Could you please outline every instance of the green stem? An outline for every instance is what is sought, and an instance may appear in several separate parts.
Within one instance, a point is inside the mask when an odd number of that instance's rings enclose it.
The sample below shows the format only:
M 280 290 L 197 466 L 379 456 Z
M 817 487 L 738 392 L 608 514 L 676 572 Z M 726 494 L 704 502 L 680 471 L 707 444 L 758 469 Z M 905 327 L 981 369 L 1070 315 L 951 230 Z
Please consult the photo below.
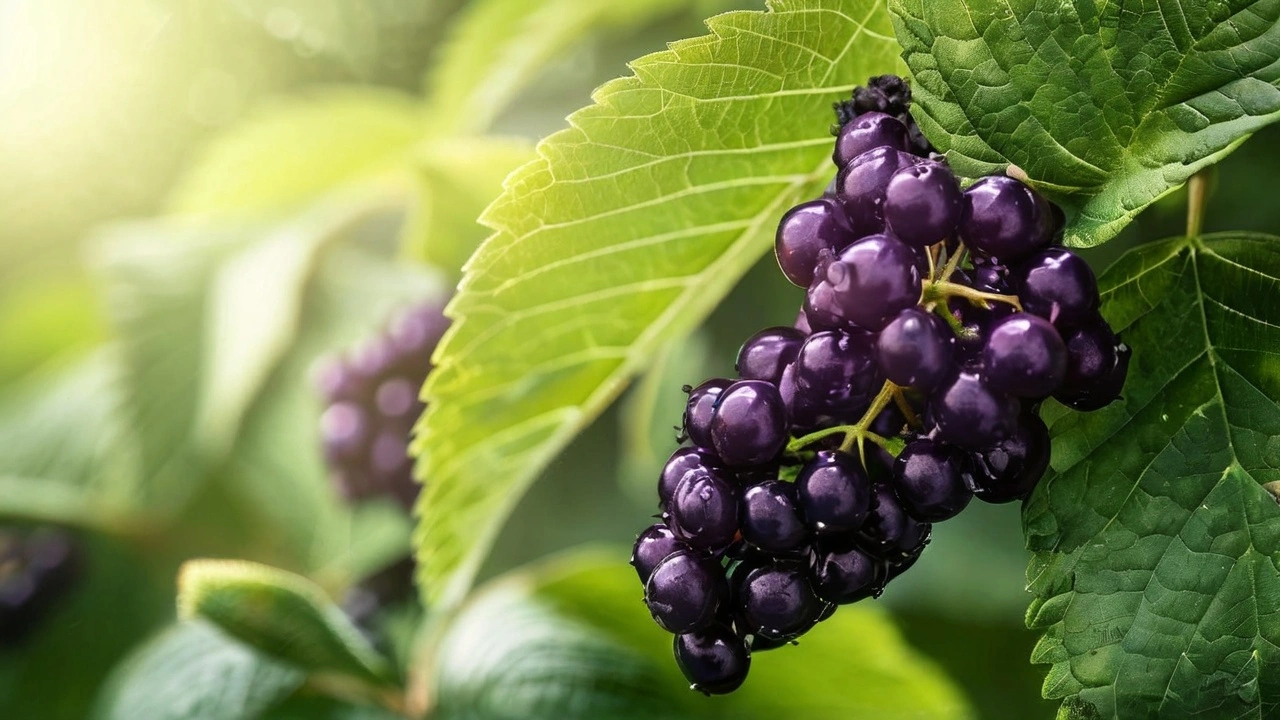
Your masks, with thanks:
M 856 425 L 841 425 L 819 430 L 791 440 L 786 447 L 786 452 L 793 454 L 799 451 L 805 447 L 825 438 L 833 435 L 842 434 L 848 435 L 856 431 Z
M 892 452 L 893 441 L 867 430 L 881 411 L 901 393 L 901 388 L 887 380 L 863 416 L 856 424 L 837 426 L 816 431 L 790 441 L 785 449 L 787 453 L 794 454 L 810 444 L 831 436 L 843 434 L 844 438 L 839 448 L 841 452 L 850 453 L 856 443 L 864 466 L 866 466 L 863 442 L 869 440 Z
M 1019 311 L 1023 311 L 1019 298 L 1015 296 L 992 293 L 977 290 L 964 285 L 943 280 L 929 283 L 926 288 L 924 293 L 927 298 L 936 299 L 951 297 L 963 297 L 978 305 L 986 307 L 988 302 L 1002 302 L 1013 306 Z
M 957 248 L 945 267 L 941 276 L 935 280 L 946 282 L 951 277 L 958 268 L 967 251 L 963 244 L 958 244 Z
M 1197 238 L 1201 233 L 1205 205 L 1207 200 L 1208 180 L 1208 170 L 1203 170 L 1193 175 L 1188 182 L 1188 207 L 1186 227 L 1186 234 L 1188 238 Z

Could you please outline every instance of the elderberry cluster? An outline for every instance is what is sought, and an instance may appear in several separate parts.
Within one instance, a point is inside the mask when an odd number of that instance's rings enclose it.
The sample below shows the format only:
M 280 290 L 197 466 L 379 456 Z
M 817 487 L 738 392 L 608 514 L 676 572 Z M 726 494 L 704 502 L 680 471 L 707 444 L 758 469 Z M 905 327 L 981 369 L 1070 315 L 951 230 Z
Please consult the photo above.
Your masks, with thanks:
M 350 351 L 321 359 L 314 376 L 317 389 L 327 406 L 320 419 L 321 443 L 334 488 L 345 499 L 353 502 L 379 495 L 388 495 L 410 508 L 420 488 L 412 476 L 412 467 L 407 448 L 413 426 L 423 409 L 418 392 L 432 367 L 430 357 L 448 325 L 441 303 L 432 301 L 405 309 L 392 318 L 382 332 L 360 343 Z
M 24 530 L 13 527 L 0 527 L 0 650 L 24 640 L 35 630 L 54 604 L 69 590 L 79 576 L 78 552 L 71 536 L 64 531 L 48 528 Z
M 734 691 L 747 677 L 751 653 L 791 643 L 842 605 L 875 596 L 917 560 L 930 538 L 931 524 L 956 516 L 975 497 L 995 504 L 1025 498 L 1048 467 L 1050 442 L 1037 408 L 1048 396 L 1078 410 L 1098 409 L 1119 397 L 1130 354 L 1101 317 L 1096 279 L 1085 261 L 1057 245 L 1064 218 L 1058 209 L 1016 178 L 985 177 L 964 190 L 942 157 L 929 152 L 906 112 L 910 93 L 900 78 L 878 77 L 836 108 L 839 126 L 833 158 L 839 172 L 827 194 L 787 211 L 776 233 L 776 255 L 783 274 L 807 292 L 795 326 L 766 328 L 745 341 L 737 358 L 738 379 L 713 378 L 688 391 L 681 446 L 666 463 L 658 483 L 661 521 L 639 534 L 632 555 L 654 621 L 675 635 L 674 657 L 694 688 L 709 694 Z

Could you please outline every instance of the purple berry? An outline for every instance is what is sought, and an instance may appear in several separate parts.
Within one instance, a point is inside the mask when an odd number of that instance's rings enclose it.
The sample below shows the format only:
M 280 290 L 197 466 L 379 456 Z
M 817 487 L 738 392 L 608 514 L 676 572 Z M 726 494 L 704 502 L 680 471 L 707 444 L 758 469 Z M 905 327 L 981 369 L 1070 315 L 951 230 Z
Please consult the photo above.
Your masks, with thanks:
M 884 235 L 872 235 L 856 242 L 843 250 L 835 259 L 820 264 L 813 283 L 806 293 L 805 311 L 810 321 L 827 329 L 839 327 L 877 332 L 900 312 L 917 304 L 921 298 L 922 280 L 918 254 L 900 241 Z
M 762 380 L 777 385 L 786 366 L 793 362 L 806 338 L 806 333 L 791 327 L 771 327 L 758 332 L 748 339 L 740 349 L 736 363 L 736 369 L 741 379 Z
M 885 227 L 884 208 L 885 193 L 890 180 L 897 171 L 914 163 L 920 159 L 889 147 L 880 147 L 862 153 L 842 167 L 837 177 L 837 197 L 842 202 L 851 226 L 858 236 L 883 232 Z
M 807 538 L 807 530 L 798 508 L 794 486 L 790 483 L 774 480 L 750 486 L 743 495 L 739 516 L 741 520 L 741 533 L 744 540 L 760 550 L 770 553 L 784 553 L 794 551 L 801 547 Z
M 688 633 L 709 627 L 715 622 L 716 614 L 728 595 L 728 589 L 721 566 L 713 560 L 684 552 L 677 552 L 663 560 L 654 568 L 646 584 L 645 601 L 655 621 L 662 628 L 673 633 Z
M 835 534 L 852 532 L 858 529 L 866 518 L 870 501 L 871 483 L 858 461 L 848 454 L 837 451 L 820 451 L 801 471 L 795 483 L 798 502 L 807 523 L 816 534 Z
M 973 497 L 973 479 L 964 453 L 957 448 L 927 439 L 919 439 L 908 443 L 896 459 L 893 484 L 896 495 L 906 513 L 917 521 L 932 522 L 946 520 L 955 516 L 967 506 Z
M 837 137 L 833 154 L 833 162 L 838 168 L 842 168 L 855 158 L 863 153 L 876 148 L 887 147 L 897 151 L 905 151 L 907 146 L 907 127 L 895 117 L 879 112 L 867 112 L 845 124 L 841 128 Z
M 886 560 L 896 559 L 900 554 L 899 549 L 918 534 L 918 523 L 907 515 L 893 491 L 887 484 L 878 483 L 872 487 L 869 511 L 857 534 L 860 544 L 868 551 Z
M 960 218 L 962 202 L 962 194 L 954 174 L 942 163 L 926 161 L 899 170 L 892 176 L 885 191 L 884 216 L 888 228 L 897 237 L 910 246 L 923 248 L 943 240 L 953 233 Z
M 715 458 L 707 451 L 697 447 L 683 447 L 676 450 L 669 458 L 660 475 L 658 487 L 659 507 L 665 509 L 674 495 L 677 486 L 686 473 L 692 470 L 709 470 L 718 467 Z
M 710 422 L 710 435 L 717 454 L 728 467 L 739 467 L 762 464 L 774 458 L 787 442 L 788 434 L 786 408 L 776 386 L 761 380 L 741 380 L 727 387 L 717 398 Z
M 933 395 L 928 406 L 928 420 L 936 429 L 938 439 L 972 450 L 988 447 L 1008 437 L 1015 427 L 1019 411 L 1018 403 L 1010 396 L 994 391 L 975 373 L 961 372 L 952 382 L 941 387 Z
M 709 695 L 730 693 L 740 687 L 747 677 L 750 668 L 751 654 L 744 641 L 725 625 L 716 625 L 701 631 L 677 635 L 673 642 L 673 651 L 677 665 L 691 685 L 691 689 Z
M 358 461 L 367 451 L 372 432 L 369 418 L 360 406 L 352 402 L 340 402 L 329 406 L 320 418 L 320 430 L 325 457 L 334 463 Z
M 874 336 L 863 333 L 849 333 L 834 331 L 814 333 L 804 343 L 791 370 L 794 396 L 789 406 L 795 419 L 804 418 L 806 410 L 822 414 L 855 417 L 865 409 L 881 384 L 874 354 Z
M 692 547 L 702 549 L 718 549 L 728 546 L 733 540 L 738 530 L 738 497 L 733 486 L 707 468 L 688 471 L 678 484 L 668 506 L 668 521 L 675 536 Z
M 1042 207 L 1037 203 L 1034 192 L 1018 180 L 1003 176 L 992 176 L 981 179 L 964 192 L 958 229 L 961 239 L 976 255 L 996 258 L 1004 262 L 1015 261 L 1046 246 L 1050 240 L 1042 218 Z
M 709 450 L 713 450 L 713 443 L 710 432 L 711 419 L 716 401 L 722 391 L 734 381 L 722 378 L 712 378 L 692 389 L 689 393 L 683 420 L 684 433 L 698 447 Z
M 788 280 L 801 287 L 807 287 L 811 282 L 820 251 L 825 249 L 835 253 L 857 239 L 849 226 L 843 206 L 833 199 L 822 198 L 797 205 L 784 215 L 778 227 L 775 238 L 775 252 L 779 266 Z
M 1126 378 L 1131 354 L 1130 347 L 1119 341 L 1101 317 L 1096 317 L 1066 334 L 1067 358 L 1066 378 L 1054 397 L 1064 404 L 1081 411 L 1090 411 L 1102 408 L 1119 398 Z
M 1031 399 L 1046 398 L 1057 389 L 1065 377 L 1067 362 L 1067 348 L 1058 332 L 1049 321 L 1028 313 L 1017 313 L 1003 319 L 990 328 L 982 354 L 983 375 L 987 383 L 993 390 Z
M 1050 248 L 1027 259 L 1018 269 L 1014 284 L 1023 307 L 1027 312 L 1040 316 L 1059 326 L 1067 326 L 1086 321 L 1096 313 L 1099 303 L 1099 295 L 1095 276 L 1084 259 L 1063 248 Z
M 1050 438 L 1048 430 L 1043 422 L 1034 412 L 1024 411 L 1015 432 L 1007 439 L 974 455 L 974 473 L 975 493 L 979 499 L 991 503 L 1003 503 L 1023 499 L 1029 495 L 1048 467 L 1050 456 Z
M 635 541 L 630 563 L 637 572 L 642 584 L 647 583 L 657 565 L 676 552 L 689 551 L 689 547 L 676 538 L 670 529 L 661 522 L 643 530 Z
M 895 384 L 928 390 L 944 381 L 953 368 L 953 334 L 939 317 L 915 306 L 901 312 L 881 332 L 877 341 L 877 361 L 882 374 Z
M 739 611 L 745 632 L 774 640 L 793 639 L 811 627 L 823 608 L 823 604 L 817 597 L 804 573 L 797 568 L 784 565 L 772 565 L 750 570 L 738 588 Z
M 864 551 L 853 542 L 845 541 L 822 541 L 813 549 L 810 560 L 810 574 L 815 592 L 822 600 L 837 604 L 847 604 L 878 595 L 884 585 L 886 568 L 884 561 Z

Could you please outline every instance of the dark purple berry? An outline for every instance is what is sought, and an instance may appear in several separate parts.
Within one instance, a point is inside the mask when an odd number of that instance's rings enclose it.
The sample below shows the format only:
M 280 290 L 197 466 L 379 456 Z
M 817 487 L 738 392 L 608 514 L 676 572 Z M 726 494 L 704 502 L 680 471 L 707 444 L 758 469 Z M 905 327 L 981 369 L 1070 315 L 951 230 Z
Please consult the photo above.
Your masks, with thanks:
M 928 422 L 936 429 L 938 439 L 972 450 L 988 447 L 1008 437 L 1015 427 L 1020 407 L 1012 396 L 993 391 L 977 373 L 961 372 L 952 382 L 941 387 L 933 395 L 928 405 Z
M 669 527 L 659 522 L 641 532 L 634 544 L 630 563 L 637 572 L 642 584 L 647 583 L 657 565 L 676 552 L 689 551 L 689 547 L 676 538 Z
M 775 238 L 775 253 L 782 272 L 791 282 L 801 287 L 807 287 L 811 282 L 820 251 L 825 249 L 835 253 L 852 242 L 859 236 L 854 235 L 848 223 L 843 206 L 834 199 L 822 198 L 797 205 L 784 215 L 778 227 Z
M 770 553 L 783 553 L 796 550 L 801 547 L 807 538 L 807 530 L 799 510 L 794 487 L 791 483 L 774 480 L 765 482 L 749 487 L 744 493 L 739 514 L 743 539 L 760 550 Z
M 658 487 L 659 506 L 665 509 L 674 493 L 678 484 L 687 472 L 698 469 L 709 470 L 717 466 L 715 459 L 708 451 L 697 447 L 683 447 L 676 450 L 669 458 L 660 475 Z
M 947 166 L 938 162 L 926 161 L 898 170 L 891 178 L 885 191 L 884 216 L 888 229 L 898 238 L 910 246 L 923 248 L 941 241 L 953 233 L 960 218 L 962 194 L 955 176 Z
M 728 589 L 722 569 L 714 560 L 679 551 L 661 561 L 653 570 L 646 586 L 645 601 L 655 621 L 662 628 L 673 633 L 686 633 L 710 627 L 715 621 L 718 610 L 727 597 Z
M 784 368 L 795 360 L 801 346 L 807 337 L 806 333 L 791 327 L 771 327 L 758 332 L 746 341 L 739 351 L 736 366 L 740 379 L 763 380 L 775 385 L 779 384 Z
M 732 485 L 707 468 L 688 471 L 678 484 L 667 508 L 668 521 L 674 535 L 692 547 L 702 549 L 718 549 L 728 546 L 733 540 L 738 530 L 738 495 Z
M 822 599 L 834 604 L 847 604 L 878 595 L 884 585 L 886 568 L 884 561 L 864 551 L 853 542 L 845 541 L 822 541 L 813 549 L 810 560 L 810 573 L 815 593 Z
M 979 499 L 991 503 L 1003 503 L 1023 499 L 1029 495 L 1048 467 L 1050 456 L 1050 438 L 1046 425 L 1033 411 L 1023 411 L 1017 430 L 1007 439 L 973 455 L 975 493 Z
M 1101 317 L 1096 317 L 1066 334 L 1067 357 L 1066 378 L 1054 397 L 1064 404 L 1081 411 L 1090 411 L 1102 408 L 1119 398 L 1126 378 L 1131 354 L 1130 347 L 1119 341 Z
M 339 402 L 328 407 L 320 418 L 320 429 L 325 457 L 334 463 L 358 461 L 366 453 L 371 439 L 372 429 L 369 419 L 360 405 L 353 402 Z
M 892 176 L 900 169 L 914 163 L 919 159 L 890 147 L 880 147 L 860 154 L 841 168 L 837 178 L 837 197 L 843 204 L 850 224 L 857 235 L 862 236 L 885 231 L 884 202 L 886 189 Z
M 753 380 L 741 380 L 727 387 L 717 398 L 710 422 L 710 434 L 716 453 L 727 466 L 740 467 L 762 464 L 774 458 L 787 442 L 788 434 L 786 407 L 776 386 L 765 381 Z
M 805 412 L 855 417 L 865 409 L 881 384 L 874 353 L 874 335 L 832 331 L 812 334 L 804 343 L 791 370 L 791 380 L 794 387 L 794 396 L 789 405 L 793 418 L 805 418 Z
M 953 334 L 940 317 L 914 306 L 899 313 L 881 332 L 877 341 L 877 361 L 882 374 L 895 384 L 928 390 L 945 380 L 952 370 L 953 358 Z
M 673 650 L 677 664 L 693 690 L 709 695 L 730 693 L 740 687 L 746 678 L 750 668 L 751 654 L 743 639 L 725 625 L 716 625 L 701 631 L 677 635 L 674 639 Z
M 872 235 L 856 242 L 846 248 L 833 260 L 821 264 L 806 295 L 805 311 L 810 320 L 830 329 L 833 325 L 847 329 L 860 329 L 872 332 L 879 331 L 900 312 L 917 304 L 921 298 L 922 280 L 918 254 L 900 241 L 884 235 Z
M 876 148 L 887 147 L 897 151 L 906 151 L 908 138 L 906 126 L 896 118 L 881 112 L 867 112 L 852 120 L 842 126 L 837 137 L 833 154 L 833 162 L 839 168 L 843 168 L 852 160 L 865 152 Z
M 852 532 L 858 529 L 866 518 L 870 501 L 871 483 L 858 461 L 850 455 L 839 451 L 821 451 L 803 467 L 796 481 L 796 493 L 800 508 L 809 527 L 817 534 L 835 534 Z
M 895 461 L 893 487 L 903 509 L 914 519 L 926 522 L 943 521 L 955 516 L 968 505 L 974 495 L 972 475 L 963 452 L 957 448 L 923 438 L 908 443 Z
M 813 625 L 824 604 L 816 596 L 806 576 L 799 568 L 786 565 L 776 566 L 772 565 L 750 570 L 739 587 L 738 609 L 745 633 L 775 640 L 795 638 Z
M 1003 176 L 992 176 L 981 179 L 964 192 L 958 229 L 962 241 L 977 255 L 997 258 L 1003 262 L 1015 261 L 1045 247 L 1050 240 L 1042 218 L 1042 208 L 1037 202 L 1033 191 L 1018 180 Z
M 920 534 L 920 523 L 908 516 L 891 487 L 883 483 L 878 483 L 872 487 L 869 511 L 864 522 L 857 532 L 860 545 L 868 551 L 886 560 L 892 560 L 901 556 L 901 548 L 912 544 Z
M 1063 248 L 1050 248 L 1027 259 L 1019 268 L 1013 284 L 1025 310 L 1048 320 L 1058 326 L 1068 326 L 1085 321 L 1096 314 L 1099 303 L 1099 295 L 1095 276 L 1084 259 Z
M 993 390 L 1031 399 L 1047 397 L 1057 389 L 1065 377 L 1067 362 L 1067 348 L 1058 332 L 1049 321 L 1028 313 L 1017 313 L 1003 319 L 991 327 L 982 353 L 983 376 Z
M 715 403 L 721 392 L 734 381 L 723 378 L 712 378 L 692 389 L 689 393 L 683 420 L 684 433 L 696 446 L 708 450 L 713 450 L 713 442 L 709 431 Z

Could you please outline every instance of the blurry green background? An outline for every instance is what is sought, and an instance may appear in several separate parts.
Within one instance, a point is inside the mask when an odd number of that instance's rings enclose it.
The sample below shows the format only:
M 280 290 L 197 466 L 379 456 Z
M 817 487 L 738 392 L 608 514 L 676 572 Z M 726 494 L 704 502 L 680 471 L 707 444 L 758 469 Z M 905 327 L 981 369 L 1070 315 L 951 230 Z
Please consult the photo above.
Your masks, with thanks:
M 345 196 L 311 205 L 290 194 L 312 169 L 303 161 L 280 181 L 282 201 L 260 206 L 207 192 L 205 212 L 178 219 L 172 211 L 201 205 L 184 179 L 217 152 L 216 138 L 292 98 L 333 98 L 333 85 L 386 89 L 386 103 L 412 103 L 463 0 L 0 0 L 0 496 L 0 519 L 42 518 L 75 526 L 87 552 L 85 577 L 30 641 L 0 649 L 0 717 L 49 719 L 85 717 L 111 666 L 148 635 L 172 621 L 175 569 L 187 557 L 220 556 L 254 559 L 308 574 L 335 593 L 407 547 L 408 518 L 390 505 L 347 511 L 314 478 L 319 461 L 311 423 L 320 410 L 304 386 L 310 357 L 373 331 L 397 301 L 447 284 L 450 272 L 405 271 L 417 222 L 438 229 L 442 212 L 424 218 L 416 186 L 389 182 L 386 198 L 348 214 Z M 483 574 L 489 578 L 557 550 L 600 539 L 627 546 L 650 512 L 654 466 L 668 440 L 653 430 L 677 421 L 681 384 L 728 371 L 740 340 L 761 326 L 791 322 L 800 297 L 765 258 L 691 342 L 584 433 L 552 467 L 514 514 Z M 1027 663 L 1035 639 L 1023 626 L 1025 556 L 1016 507 L 979 506 L 939 528 L 924 559 L 882 599 L 913 645 L 945 668 L 984 718 L 1048 718 L 1055 707 L 1038 699 L 1042 670 Z M 319 227 L 325 248 L 305 277 L 304 310 L 267 376 L 249 383 L 256 393 L 233 410 L 235 432 L 219 446 L 217 425 L 172 428 L 173 413 L 207 404 L 209 345 L 229 338 L 252 344 L 256 336 L 201 325 L 206 310 L 220 302 L 211 267 L 265 237 Z M 564 115 L 588 102 L 592 88 L 625 72 L 625 61 L 702 31 L 700 18 L 733 7 L 756 9 L 760 3 L 704 0 L 685 3 L 635 25 L 589 33 L 557 54 L 492 124 L 492 133 L 533 140 L 563 126 Z M 1220 166 L 1205 229 L 1280 229 L 1280 203 L 1270 202 L 1272 170 L 1280 159 L 1280 130 L 1272 128 Z M 1154 206 L 1117 241 L 1088 255 L 1100 267 L 1136 243 L 1180 233 L 1184 209 L 1180 193 Z M 359 126 L 352 157 L 362 162 L 360 139 L 410 146 L 417 141 L 411 119 L 402 125 Z M 130 405 L 119 427 L 120 386 L 144 389 L 147 402 Z M 136 510 L 151 493 L 174 514 L 158 519 Z M 23 474 L 58 479 L 28 496 Z M 154 481 L 111 483 L 142 468 Z M 267 267 L 264 277 L 288 283 L 289 269 Z M 199 477 L 173 495 L 168 479 Z M 468 178 L 465 158 L 450 169 Z

